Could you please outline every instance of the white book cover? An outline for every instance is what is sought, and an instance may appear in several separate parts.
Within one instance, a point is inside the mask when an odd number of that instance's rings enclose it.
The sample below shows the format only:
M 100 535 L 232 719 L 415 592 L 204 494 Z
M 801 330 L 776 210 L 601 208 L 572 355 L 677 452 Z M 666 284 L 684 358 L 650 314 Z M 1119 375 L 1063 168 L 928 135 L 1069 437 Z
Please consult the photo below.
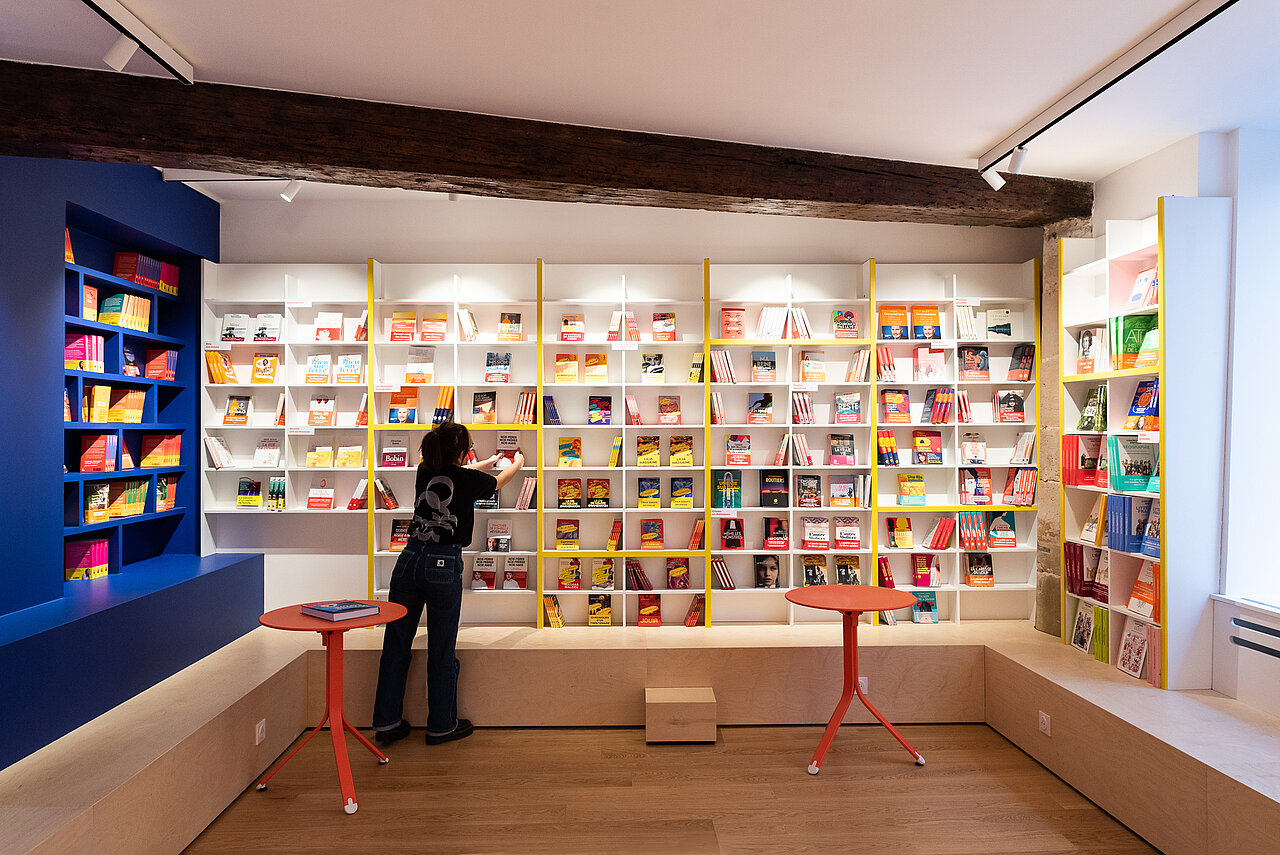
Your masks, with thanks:
M 315 341 L 341 341 L 343 334 L 343 316 L 341 312 L 317 312 L 314 329 Z
M 1118 655 L 1117 666 L 1121 671 L 1136 678 L 1142 678 L 1147 650 L 1147 638 L 1146 625 L 1130 617 L 1126 617 Z
M 279 437 L 262 437 L 256 445 L 253 461 L 253 467 L 270 468 L 279 467 L 281 449 Z
M 327 384 L 331 382 L 332 360 L 332 355 L 327 353 L 309 355 L 306 369 L 305 382 L 309 384 Z
M 1094 628 L 1094 607 L 1082 600 L 1078 605 L 1076 618 L 1072 633 L 1071 645 L 1086 653 L 1092 653 L 1092 639 Z
M 359 353 L 339 354 L 336 379 L 338 383 L 349 384 L 358 384 L 362 382 L 363 354 Z
M 435 348 L 430 346 L 414 346 L 409 348 L 405 369 L 404 382 L 410 384 L 427 384 L 434 383 L 434 362 Z
M 247 340 L 249 321 L 249 315 L 241 313 L 228 313 L 223 316 L 220 331 L 220 340 L 226 342 L 243 342 Z
M 278 313 L 259 313 L 256 317 L 254 323 L 254 333 L 253 338 L 255 342 L 281 342 L 282 325 L 283 321 L 282 315 Z

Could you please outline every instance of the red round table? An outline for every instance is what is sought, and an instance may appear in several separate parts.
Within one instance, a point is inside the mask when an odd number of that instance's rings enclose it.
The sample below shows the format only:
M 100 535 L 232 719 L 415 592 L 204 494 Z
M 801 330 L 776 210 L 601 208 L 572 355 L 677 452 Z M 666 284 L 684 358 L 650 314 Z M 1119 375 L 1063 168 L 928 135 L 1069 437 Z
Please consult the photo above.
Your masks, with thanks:
M 808 767 L 809 773 L 816 775 L 841 723 L 855 693 L 864 705 L 914 757 L 918 767 L 926 764 L 924 759 L 865 697 L 858 679 L 858 659 L 857 626 L 862 612 L 887 611 L 910 607 L 916 602 L 916 598 L 908 592 L 892 588 L 856 585 L 814 585 L 788 590 L 785 594 L 786 599 L 795 604 L 812 608 L 841 611 L 843 619 L 844 690 Z
M 337 766 L 344 811 L 351 815 L 358 810 L 344 734 L 349 731 L 378 758 L 379 764 L 386 764 L 390 760 L 348 721 L 343 712 L 343 635 L 345 631 L 388 623 L 407 614 L 406 607 L 395 603 L 376 601 L 354 601 L 380 607 L 376 615 L 337 621 L 331 621 L 303 615 L 298 604 L 273 610 L 259 617 L 260 624 L 272 628 L 291 631 L 312 631 L 320 633 L 326 649 L 326 707 L 321 722 L 256 785 L 259 791 L 266 789 L 268 781 L 329 721 L 333 722 L 330 729 Z

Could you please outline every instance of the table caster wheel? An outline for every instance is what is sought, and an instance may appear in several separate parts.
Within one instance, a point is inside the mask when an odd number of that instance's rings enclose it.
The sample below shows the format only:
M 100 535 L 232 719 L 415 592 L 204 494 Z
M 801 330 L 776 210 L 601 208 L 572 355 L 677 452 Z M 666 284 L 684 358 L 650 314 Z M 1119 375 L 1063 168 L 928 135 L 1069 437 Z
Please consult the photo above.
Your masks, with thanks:
M 258 784 L 256 787 L 257 791 L 263 791 L 267 790 L 267 785 L 265 784 Z
M 345 813 L 349 814 L 353 814 L 357 812 L 358 808 L 358 804 L 353 800 L 349 800 L 344 806 Z
M 389 758 L 385 758 L 378 759 L 378 764 L 381 765 L 385 765 L 389 762 Z
M 925 759 L 921 756 L 917 754 L 916 756 L 915 765 L 918 766 L 925 766 Z
M 808 773 L 812 775 L 816 775 L 820 772 L 820 767 L 815 763 L 811 762 L 807 768 Z

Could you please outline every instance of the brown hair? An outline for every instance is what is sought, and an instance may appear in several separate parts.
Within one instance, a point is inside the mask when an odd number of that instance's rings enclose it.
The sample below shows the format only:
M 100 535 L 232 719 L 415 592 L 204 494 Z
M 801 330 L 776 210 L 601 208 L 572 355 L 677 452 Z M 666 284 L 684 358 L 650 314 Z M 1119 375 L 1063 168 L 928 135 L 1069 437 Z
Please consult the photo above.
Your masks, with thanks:
M 454 422 L 447 422 L 436 426 L 423 437 L 420 450 L 423 462 L 430 471 L 437 472 L 457 462 L 460 456 L 466 453 L 471 447 L 471 443 L 468 430 L 464 425 Z

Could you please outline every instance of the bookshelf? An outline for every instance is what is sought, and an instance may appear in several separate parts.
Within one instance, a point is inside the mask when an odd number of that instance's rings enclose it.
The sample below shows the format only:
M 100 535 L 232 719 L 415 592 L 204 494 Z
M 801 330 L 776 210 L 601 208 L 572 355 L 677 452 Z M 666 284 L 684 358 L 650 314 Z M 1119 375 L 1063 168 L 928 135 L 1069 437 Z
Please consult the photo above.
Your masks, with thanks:
M 68 584 L 120 573 L 167 553 L 190 551 L 194 444 L 191 426 L 195 410 L 188 369 L 181 364 L 193 356 L 186 332 L 190 303 L 177 295 L 110 274 L 116 252 L 132 252 L 140 246 L 110 240 L 97 230 L 109 230 L 105 220 L 68 205 L 68 235 L 76 261 L 65 260 L 63 547 Z M 181 263 L 188 275 L 181 287 L 192 292 L 191 265 L 185 257 L 159 255 L 154 249 L 144 248 L 144 255 Z M 179 279 L 176 265 L 171 277 Z
M 1062 239 L 1060 250 L 1060 403 L 1063 471 L 1061 514 L 1063 577 L 1063 643 L 1075 642 L 1080 611 L 1091 611 L 1095 626 L 1085 654 L 1162 688 L 1206 688 L 1210 685 L 1211 645 L 1207 598 L 1217 590 L 1220 557 L 1221 503 L 1224 424 L 1213 415 L 1226 412 L 1226 353 L 1215 344 L 1227 340 L 1232 209 L 1229 199 L 1163 197 L 1157 215 L 1141 221 L 1107 221 L 1099 238 Z M 1139 391 L 1153 383 L 1158 390 L 1158 425 L 1127 422 Z M 1129 508 L 1125 530 L 1104 512 L 1097 535 L 1086 537 L 1085 523 L 1103 500 L 1111 513 Z M 1130 599 L 1145 565 L 1153 574 L 1152 613 Z M 1158 298 L 1131 301 L 1137 280 L 1153 270 L 1158 278 Z M 1125 642 L 1126 626 L 1145 638 L 1146 662 L 1138 669 L 1131 653 L 1143 645 Z M 1131 350 L 1149 326 L 1156 330 L 1129 363 L 1113 360 L 1113 353 Z M 1089 420 L 1090 400 L 1105 391 L 1104 422 Z M 1140 535 L 1152 533 L 1138 520 L 1156 514 L 1155 540 Z M 1099 478 L 1091 461 L 1100 454 L 1107 473 Z M 1111 327 L 1126 331 L 1113 343 Z M 1095 584 L 1105 575 L 1105 595 Z M 1153 467 L 1158 481 L 1144 481 Z M 1122 476 L 1135 472 L 1143 483 Z
M 390 548 L 394 521 L 410 519 L 417 451 L 443 388 L 453 395 L 454 418 L 471 428 L 477 457 L 484 458 L 504 443 L 519 445 L 538 484 L 537 499 L 527 511 L 514 508 L 523 476 L 504 487 L 496 509 L 476 509 L 476 542 L 464 552 L 463 622 L 543 626 L 543 595 L 555 594 L 565 625 L 586 625 L 591 594 L 611 595 L 611 625 L 638 625 L 641 594 L 660 597 L 662 624 L 681 624 L 696 594 L 706 597 L 703 621 L 709 624 L 787 624 L 831 620 L 830 614 L 793 607 L 782 594 L 803 581 L 806 558 L 821 557 L 828 580 L 836 581 L 835 555 L 856 557 L 861 582 L 875 583 L 877 557 L 887 557 L 897 584 L 910 588 L 910 552 L 890 552 L 882 543 L 883 517 L 897 513 L 896 475 L 876 462 L 876 367 L 872 360 L 863 379 L 846 379 L 860 353 L 874 357 L 878 277 L 892 300 L 928 301 L 942 309 L 946 375 L 935 382 L 910 381 L 914 422 L 927 389 L 956 381 L 956 305 L 1009 309 L 1013 334 L 990 342 L 993 377 L 1002 377 L 1016 341 L 1036 343 L 1035 265 L 815 265 L 383 264 L 372 260 L 366 265 L 223 265 L 206 271 L 205 347 L 214 346 L 226 312 L 283 314 L 287 336 L 279 346 L 282 382 L 249 390 L 266 403 L 251 428 L 221 426 L 228 388 L 206 383 L 204 433 L 223 437 L 237 464 L 217 470 L 205 459 L 206 550 L 261 548 L 263 540 L 301 579 L 300 541 L 314 554 L 341 540 L 346 579 L 357 549 L 364 550 L 369 596 L 384 596 L 396 555 Z M 363 468 L 319 472 L 305 465 L 306 451 L 318 440 L 301 425 L 312 388 L 299 379 L 312 351 L 313 314 L 320 310 L 342 310 L 345 324 L 367 312 L 364 387 L 338 390 L 338 435 L 363 445 Z M 1012 508 L 1019 542 L 995 556 L 995 587 L 981 590 L 963 585 L 959 548 L 936 549 L 942 573 L 937 590 L 943 620 L 1029 617 L 1034 601 L 1035 505 Z M 236 507 L 236 487 L 263 436 L 277 436 L 287 451 L 273 472 L 286 479 L 288 527 L 249 522 L 268 513 Z M 953 416 L 938 428 L 945 442 L 942 466 L 899 468 L 927 473 L 927 505 L 902 511 L 923 524 L 964 511 L 958 484 L 960 431 Z M 990 397 L 1002 382 L 973 383 L 975 427 L 987 432 L 993 469 L 1002 473 L 1020 429 L 1036 431 L 1033 373 L 1024 425 L 992 425 Z M 855 520 L 858 545 L 839 549 L 802 548 L 805 517 Z M 358 479 L 382 479 L 400 501 L 399 509 L 344 510 Z M 478 563 L 501 578 L 508 555 L 528 568 L 524 589 L 470 588 Z M 791 499 L 781 508 L 761 508 L 758 500 L 761 478 L 768 471 L 783 473 Z M 335 511 L 306 510 L 306 486 L 322 474 L 335 478 Z M 742 471 L 740 507 L 715 507 L 715 476 L 726 469 Z M 863 477 L 868 498 L 861 506 L 832 504 L 831 483 L 853 476 Z M 413 348 L 432 347 L 430 382 L 404 383 Z M 417 393 L 416 418 L 409 424 L 389 422 L 392 399 L 410 388 Z M 755 588 L 756 560 L 765 554 L 778 556 L 778 588 Z M 783 337 L 777 315 L 804 309 L 811 338 Z M 764 518 L 782 518 L 790 534 L 786 549 L 765 548 Z M 490 521 L 510 528 L 511 552 L 488 553 L 484 540 Z M 489 353 L 511 353 L 508 383 L 485 382 Z M 815 460 L 799 466 L 792 450 L 775 465 L 784 436 L 802 436 Z M 819 478 L 818 507 L 798 507 L 795 500 L 799 476 Z M 836 394 L 858 394 L 861 421 L 837 422 Z M 723 337 L 721 309 L 743 309 L 746 327 L 741 338 Z M 559 480 L 579 480 L 583 508 L 559 508 Z M 744 549 L 720 549 L 723 520 L 742 523 Z M 592 590 L 593 562 L 614 558 L 612 588 Z M 578 550 L 557 549 L 559 520 L 577 520 Z M 579 559 L 580 589 L 559 588 L 561 559 Z M 852 461 L 829 459 L 828 434 L 851 436 Z M 750 436 L 750 463 L 729 463 L 727 439 Z M 689 588 L 668 587 L 668 559 L 687 560 Z M 642 520 L 662 521 L 662 549 L 641 546 Z M 608 482 L 609 505 L 587 508 L 589 478 Z M 498 341 L 500 315 L 520 313 L 519 340 Z M 493 391 L 494 422 L 477 423 L 472 399 Z M 431 342 L 419 341 L 425 316 L 444 315 L 444 333 Z M 753 356 L 772 352 L 772 379 L 752 382 Z M 657 437 L 657 465 L 640 465 L 639 437 Z M 517 423 L 519 400 L 534 394 L 538 424 Z M 407 449 L 409 466 L 383 466 L 380 452 L 394 446 Z M 250 363 L 256 346 L 246 343 L 229 351 L 237 374 Z M 690 437 L 690 461 L 672 465 L 672 437 Z M 914 342 L 885 343 L 909 374 Z M 692 493 L 684 507 L 673 507 L 673 479 L 689 479 Z M 609 397 L 609 423 L 589 421 L 592 398 Z M 834 309 L 856 312 L 857 331 L 835 328 Z M 679 396 L 679 423 L 663 423 L 662 400 Z M 397 340 L 395 322 L 412 316 L 415 341 Z M 561 444 L 579 448 L 580 466 L 560 466 Z M 645 590 L 626 571 L 628 559 L 638 563 L 653 587 Z M 475 340 L 463 336 L 458 317 L 465 310 L 476 320 Z M 657 479 L 657 505 L 641 507 L 640 490 Z M 754 396 L 768 392 L 773 407 L 747 417 Z M 655 339 L 654 315 L 672 317 L 674 330 Z M 286 398 L 285 426 L 270 425 L 280 393 Z M 371 401 L 366 425 L 354 424 L 360 395 Z M 546 397 L 554 398 L 560 424 L 543 423 Z M 619 549 L 605 551 L 614 521 L 622 523 Z M 733 587 L 726 590 L 712 568 L 721 559 Z M 687 548 L 696 521 L 704 526 L 701 547 Z M 772 308 L 773 328 L 756 328 L 763 308 Z M 627 398 L 631 397 L 643 423 L 628 424 Z M 898 429 L 900 448 L 909 449 L 912 424 Z M 571 322 L 563 339 L 564 316 L 582 317 L 581 338 Z M 607 335 L 616 314 L 624 332 L 616 341 Z M 603 373 L 587 382 L 588 354 Z M 704 360 L 700 376 L 690 377 L 695 354 Z M 619 441 L 619 462 L 609 466 L 614 440 Z M 736 383 L 717 373 L 731 364 Z M 626 334 L 629 312 L 637 339 Z M 357 595 L 349 588 L 324 595 Z

